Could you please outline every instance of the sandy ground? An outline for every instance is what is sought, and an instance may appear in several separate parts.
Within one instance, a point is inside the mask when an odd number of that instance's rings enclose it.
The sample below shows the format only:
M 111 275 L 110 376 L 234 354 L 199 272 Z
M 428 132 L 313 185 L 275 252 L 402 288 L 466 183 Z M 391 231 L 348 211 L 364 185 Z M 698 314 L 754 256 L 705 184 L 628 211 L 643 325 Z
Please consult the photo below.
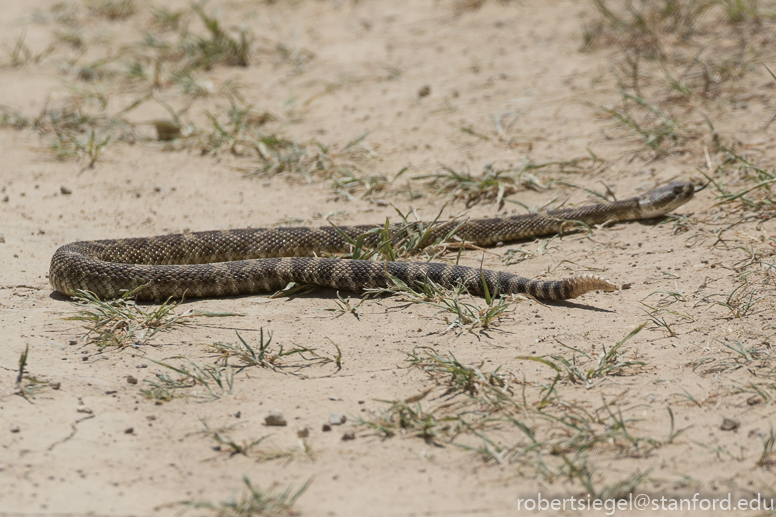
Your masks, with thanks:
M 157 142 L 152 121 L 170 116 L 160 102 L 146 102 L 123 117 L 136 128 L 133 138 L 114 137 L 89 168 L 90 157 L 60 159 L 48 148 L 52 135 L 8 126 L 0 129 L 0 328 L 0 515 L 135 515 L 212 514 L 213 509 L 187 509 L 180 501 L 221 502 L 244 494 L 243 476 L 273 495 L 311 483 L 293 505 L 303 515 L 516 515 L 520 497 L 592 494 L 636 474 L 647 473 L 633 490 L 658 496 L 699 492 L 707 497 L 772 497 L 774 480 L 767 442 L 773 419 L 773 257 L 776 232 L 764 187 L 751 194 L 761 205 L 717 204 L 719 192 L 709 187 L 678 211 L 685 219 L 626 224 L 488 249 L 484 266 L 533 277 L 560 278 L 592 271 L 632 288 L 552 305 L 518 299 L 492 328 L 450 328 L 455 316 L 397 297 L 369 298 L 359 305 L 359 315 L 337 311 L 337 293 L 324 290 L 289 298 L 252 297 L 188 301 L 177 310 L 232 311 L 241 316 L 196 320 L 129 347 L 98 347 L 85 334 L 72 303 L 54 293 L 47 280 L 49 259 L 58 246 L 71 241 L 292 223 L 306 225 L 381 223 L 413 208 L 425 219 L 462 213 L 467 205 L 412 178 L 440 172 L 442 164 L 477 176 L 488 164 L 503 168 L 597 156 L 602 162 L 527 172 L 506 203 L 474 202 L 468 215 L 475 217 L 520 213 L 552 204 L 580 205 L 600 200 L 572 184 L 627 197 L 675 179 L 706 182 L 701 173 L 724 160 L 700 138 L 657 156 L 599 107 L 618 107 L 622 62 L 617 45 L 603 41 L 584 52 L 582 29 L 599 15 L 583 0 L 451 3 L 447 1 L 259 2 L 213 0 L 205 7 L 229 29 L 246 26 L 256 38 L 248 68 L 217 64 L 196 74 L 213 91 L 235 79 L 245 103 L 273 115 L 262 130 L 302 142 L 318 141 L 341 153 L 346 143 L 369 131 L 352 160 L 364 171 L 399 179 L 379 193 L 345 195 L 325 179 L 290 174 L 245 176 L 261 163 L 251 152 L 208 154 L 182 144 Z M 500 460 L 458 446 L 484 447 L 483 435 L 506 448 L 525 437 L 506 425 L 425 441 L 408 433 L 386 438 L 358 422 L 396 402 L 422 393 L 439 383 L 407 362 L 415 347 L 429 347 L 488 373 L 500 367 L 517 401 L 527 391 L 531 408 L 551 389 L 555 415 L 574 415 L 567 403 L 596 415 L 593 434 L 610 432 L 619 411 L 628 422 L 628 433 L 661 442 L 659 447 L 621 448 L 615 438 L 585 452 L 592 484 L 586 485 L 549 450 L 544 453 L 556 474 L 543 474 L 510 453 Z M 150 2 L 136 2 L 136 13 L 111 21 L 81 3 L 5 1 L 0 17 L 5 65 L 0 71 L 0 105 L 32 116 L 69 98 L 107 99 L 106 111 L 115 115 L 147 90 L 116 75 L 86 82 L 78 67 L 121 52 L 151 26 Z M 167 370 L 155 363 L 216 365 L 212 343 L 259 342 L 260 329 L 273 332 L 273 346 L 312 348 L 330 359 L 340 349 L 342 365 L 288 358 L 282 370 L 254 367 L 236 370 L 233 386 L 210 397 L 200 384 L 167 401 L 156 401 L 140 392 Z M 774 161 L 773 80 L 762 66 L 753 66 L 714 96 L 687 102 L 708 116 L 723 142 L 739 142 L 748 159 L 767 170 Z M 550 366 L 518 357 L 575 356 L 586 367 L 645 321 L 645 327 L 622 347 L 619 360 L 644 363 L 585 383 L 558 378 Z M 744 166 L 733 165 L 713 177 L 736 193 L 756 185 Z M 270 436 L 245 454 L 231 455 L 207 428 L 239 442 Z M 229 105 L 215 95 L 189 109 L 191 123 L 207 130 L 203 106 Z M 189 100 L 168 84 L 157 95 L 179 111 Z M 13 64 L 14 47 L 21 33 L 34 58 Z M 73 48 L 55 35 L 70 30 L 83 35 L 83 48 Z M 509 249 L 530 251 L 529 259 L 508 266 L 502 259 Z M 445 403 L 444 384 L 421 401 L 425 408 Z M 281 410 L 289 425 L 269 428 L 264 419 L 271 410 Z M 28 345 L 27 379 L 17 382 L 19 356 Z M 483 252 L 464 251 L 460 263 L 478 266 Z M 346 415 L 346 424 L 322 431 L 331 414 Z M 657 92 L 660 72 L 643 86 Z M 18 390 L 43 381 L 30 395 Z M 34 60 L 51 43 L 52 52 Z

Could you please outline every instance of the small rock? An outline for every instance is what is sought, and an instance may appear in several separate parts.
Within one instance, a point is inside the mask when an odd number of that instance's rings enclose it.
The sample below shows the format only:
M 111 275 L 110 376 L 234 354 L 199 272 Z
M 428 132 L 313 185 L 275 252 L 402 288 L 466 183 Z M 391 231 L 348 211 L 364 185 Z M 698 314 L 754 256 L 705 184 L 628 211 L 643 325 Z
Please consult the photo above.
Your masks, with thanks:
M 127 427 L 124 431 L 125 434 L 133 434 L 134 432 L 133 426 L 128 428 Z
M 93 412 L 91 409 L 86 406 L 82 405 L 82 406 L 77 407 L 77 412 L 80 413 L 88 414 L 92 414 Z
M 77 344 L 77 340 L 70 340 L 69 343 L 70 346 L 73 346 Z
M 306 438 L 310 435 L 309 434 L 310 431 L 308 427 L 304 427 L 299 429 L 298 428 L 297 435 L 299 438 Z
M 5 239 L 3 234 L 1 232 L 0 234 L 0 243 L 5 243 Z
M 721 430 L 725 431 L 729 431 L 738 429 L 740 423 L 732 419 L 725 417 L 720 427 Z
M 102 392 L 104 393 L 102 394 L 107 395 L 112 395 L 117 393 L 117 390 L 106 390 Z
M 327 432 L 331 431 L 332 428 L 331 427 L 328 423 L 324 423 L 322 426 L 322 430 L 323 432 Z
M 60 187 L 60 193 L 63 195 L 68 195 L 72 194 L 72 190 L 66 186 L 64 186 L 64 185 Z
M 332 425 L 341 425 L 345 423 L 347 419 L 345 415 L 337 414 L 330 414 L 329 419 L 329 423 Z
M 343 441 L 347 441 L 354 440 L 355 438 L 355 432 L 352 430 L 350 430 L 343 433 L 341 440 Z
M 265 425 L 270 426 L 286 426 L 287 422 L 283 414 L 279 410 L 275 410 L 270 412 L 265 418 Z
M 238 411 L 234 416 L 239 419 L 240 417 L 241 419 L 241 411 Z
M 141 364 L 136 365 L 136 368 L 147 368 L 147 364 L 143 363 L 139 363 Z
M 754 396 L 749 397 L 746 402 L 750 406 L 759 404 L 763 402 L 762 398 L 756 395 L 752 395 Z
M 57 390 L 59 390 L 61 386 L 61 383 L 58 381 L 50 381 L 49 385 L 52 389 Z
M 154 122 L 157 133 L 158 140 L 163 141 L 171 141 L 181 137 L 182 133 L 181 128 L 175 123 L 171 121 L 159 120 Z
M 20 427 L 18 426 L 13 426 L 10 428 L 10 432 L 13 433 L 19 433 L 20 431 Z
M 626 283 L 621 285 L 621 290 L 626 290 L 631 288 L 633 284 L 634 283 Z
M 430 95 L 431 91 L 431 87 L 428 85 L 424 85 L 418 90 L 417 95 L 421 98 Z
M 134 385 L 137 384 L 138 380 L 133 376 L 132 375 L 128 375 L 126 378 L 127 383 L 130 384 Z
M 81 357 L 82 361 L 87 361 L 89 360 L 89 356 L 88 355 L 84 355 Z
M 148 415 L 150 416 L 146 416 L 146 420 L 150 421 L 154 421 L 156 420 L 156 416 L 152 415 Z

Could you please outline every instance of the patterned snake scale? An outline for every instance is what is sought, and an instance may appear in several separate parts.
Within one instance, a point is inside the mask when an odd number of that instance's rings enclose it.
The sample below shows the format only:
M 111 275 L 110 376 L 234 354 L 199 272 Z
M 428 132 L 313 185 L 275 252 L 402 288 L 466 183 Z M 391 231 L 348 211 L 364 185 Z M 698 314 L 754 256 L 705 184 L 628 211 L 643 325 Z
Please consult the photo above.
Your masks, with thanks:
M 599 276 L 583 275 L 560 281 L 531 280 L 509 273 L 438 263 L 385 262 L 316 257 L 323 254 L 349 252 L 350 244 L 332 227 L 281 227 L 183 233 L 144 238 L 76 242 L 59 247 L 52 258 L 49 279 L 56 290 L 69 296 L 86 289 L 103 299 L 117 298 L 128 291 L 146 285 L 137 294 L 137 299 L 160 300 L 169 298 L 230 296 L 277 291 L 291 282 L 355 291 L 392 285 L 391 276 L 413 286 L 428 279 L 450 289 L 460 283 L 472 294 L 483 295 L 483 275 L 490 293 L 512 294 L 525 293 L 542 300 L 562 300 L 576 297 L 593 290 L 615 291 L 615 286 Z M 689 200 L 695 192 L 693 183 L 672 183 L 639 196 L 621 201 L 512 217 L 472 220 L 464 223 L 456 232 L 457 237 L 480 247 L 557 233 L 572 222 L 580 221 L 590 226 L 610 222 L 652 218 L 668 213 Z M 440 222 L 430 230 L 429 243 L 450 233 L 457 222 Z M 339 229 L 353 239 L 376 226 L 352 226 Z

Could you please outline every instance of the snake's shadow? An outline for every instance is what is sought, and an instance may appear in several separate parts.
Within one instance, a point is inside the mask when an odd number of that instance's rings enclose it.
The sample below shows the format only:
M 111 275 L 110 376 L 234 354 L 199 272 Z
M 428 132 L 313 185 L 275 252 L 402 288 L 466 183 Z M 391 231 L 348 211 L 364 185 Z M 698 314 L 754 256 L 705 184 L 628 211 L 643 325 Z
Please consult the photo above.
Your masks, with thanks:
M 644 226 L 656 226 L 665 221 L 669 218 L 663 215 L 656 217 L 647 219 L 643 219 L 631 221 L 628 222 L 631 224 L 635 223 Z
M 616 311 L 609 309 L 605 309 L 598 307 L 590 305 L 584 304 L 579 303 L 568 300 L 562 301 L 543 301 L 542 304 L 553 307 L 559 307 L 593 311 L 597 312 L 610 313 L 616 313 Z

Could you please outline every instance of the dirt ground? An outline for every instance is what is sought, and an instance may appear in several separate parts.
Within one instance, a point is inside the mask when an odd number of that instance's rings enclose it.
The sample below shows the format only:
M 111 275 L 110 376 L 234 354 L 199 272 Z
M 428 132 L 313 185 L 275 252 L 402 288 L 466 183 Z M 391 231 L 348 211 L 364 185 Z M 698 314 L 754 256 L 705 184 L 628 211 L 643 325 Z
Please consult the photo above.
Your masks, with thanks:
M 0 515 L 416 515 L 517 515 L 520 498 L 671 496 L 770 498 L 774 495 L 776 363 L 772 349 L 776 228 L 773 219 L 775 80 L 773 3 L 733 2 L 656 2 L 627 11 L 622 2 L 554 1 L 210 1 L 199 10 L 188 3 L 119 0 L 67 1 L 5 1 L 0 12 L 0 235 Z M 498 319 L 485 323 L 400 295 L 368 298 L 321 289 L 288 297 L 257 296 L 186 301 L 174 311 L 234 312 L 234 316 L 188 319 L 150 337 L 141 333 L 116 346 L 99 342 L 74 316 L 79 308 L 50 287 L 46 273 L 55 248 L 68 242 L 204 230 L 280 225 L 382 224 L 414 209 L 422 220 L 461 215 L 487 217 L 599 202 L 596 192 L 626 198 L 674 180 L 710 184 L 669 219 L 622 224 L 461 253 L 460 263 L 554 280 L 592 271 L 630 288 L 551 305 L 516 296 Z M 313 349 L 249 365 L 214 349 L 215 343 L 258 345 L 272 333 L 271 352 Z M 487 313 L 488 300 L 462 297 L 477 316 Z M 159 140 L 160 120 L 174 125 L 175 140 Z M 287 426 L 267 426 L 265 417 L 281 411 Z M 333 415 L 345 415 L 346 423 L 323 428 Z M 455 250 L 435 259 L 456 261 Z M 29 349 L 22 375 L 18 362 Z

